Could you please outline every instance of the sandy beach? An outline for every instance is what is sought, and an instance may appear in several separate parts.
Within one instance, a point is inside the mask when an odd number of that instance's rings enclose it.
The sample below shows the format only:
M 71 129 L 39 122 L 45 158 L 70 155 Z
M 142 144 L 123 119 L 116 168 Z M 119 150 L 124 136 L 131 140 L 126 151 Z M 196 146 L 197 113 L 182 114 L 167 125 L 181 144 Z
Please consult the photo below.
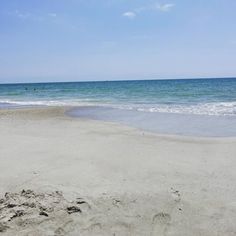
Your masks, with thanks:
M 113 123 L 74 118 L 64 115 L 66 108 L 53 108 L 0 110 L 0 235 L 83 235 L 112 235 L 203 236 L 231 236 L 236 235 L 236 170 L 236 138 L 203 138 L 160 135 Z

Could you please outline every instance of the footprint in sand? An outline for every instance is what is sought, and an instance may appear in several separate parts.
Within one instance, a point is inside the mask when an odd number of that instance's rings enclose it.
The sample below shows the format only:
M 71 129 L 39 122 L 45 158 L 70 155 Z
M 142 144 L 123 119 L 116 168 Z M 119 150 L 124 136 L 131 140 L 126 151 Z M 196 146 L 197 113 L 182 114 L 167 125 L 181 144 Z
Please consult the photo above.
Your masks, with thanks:
M 181 196 L 179 191 L 174 189 L 175 188 L 171 188 L 171 193 L 173 198 L 175 202 L 180 202 L 181 200 Z
M 152 231 L 151 235 L 154 236 L 165 236 L 169 226 L 170 225 L 171 217 L 168 213 L 161 212 L 155 215 L 154 216 L 152 220 Z

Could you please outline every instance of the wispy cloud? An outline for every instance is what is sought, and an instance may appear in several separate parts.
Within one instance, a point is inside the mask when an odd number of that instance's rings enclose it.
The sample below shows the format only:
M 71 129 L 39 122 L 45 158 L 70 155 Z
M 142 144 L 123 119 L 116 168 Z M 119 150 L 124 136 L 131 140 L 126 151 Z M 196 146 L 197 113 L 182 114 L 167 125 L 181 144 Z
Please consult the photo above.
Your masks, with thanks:
M 155 11 L 168 12 L 176 5 L 172 3 L 169 3 L 163 4 L 157 3 L 149 5 L 148 5 L 137 8 L 130 11 L 125 12 L 124 11 L 123 16 L 128 18 L 133 19 L 139 14 L 140 14 L 145 11 Z
M 17 18 L 21 20 L 26 20 L 37 21 L 39 22 L 44 20 L 44 17 L 42 16 L 36 15 L 32 13 L 28 12 L 26 12 L 16 9 L 16 10 L 8 12 L 7 13 L 9 16 Z
M 57 17 L 57 14 L 53 12 L 51 12 L 47 14 L 43 14 L 39 15 L 40 14 L 35 14 L 27 12 L 19 11 L 21 10 L 16 9 L 16 10 L 6 13 L 11 16 L 19 18 L 19 19 L 37 21 L 42 21 L 49 17 L 53 18 Z
M 75 31 L 76 30 L 77 31 L 80 27 L 72 22 L 72 23 L 67 19 L 54 12 L 53 12 L 38 14 L 20 11 L 19 9 L 7 12 L 7 15 L 18 19 L 24 21 L 28 21 L 37 23 L 41 23 L 50 24 L 61 28 L 64 29 Z
M 125 12 L 124 11 L 123 16 L 129 18 L 130 19 L 134 19 L 136 17 L 136 13 L 132 11 L 127 11 L 129 12 Z
M 158 4 L 157 3 L 156 8 L 161 11 L 166 12 L 170 11 L 171 9 L 172 8 L 176 5 L 174 4 L 169 3 L 167 4 Z
M 31 14 L 30 13 L 20 12 L 19 10 L 15 10 L 14 15 L 17 17 L 22 19 L 26 19 L 31 17 Z

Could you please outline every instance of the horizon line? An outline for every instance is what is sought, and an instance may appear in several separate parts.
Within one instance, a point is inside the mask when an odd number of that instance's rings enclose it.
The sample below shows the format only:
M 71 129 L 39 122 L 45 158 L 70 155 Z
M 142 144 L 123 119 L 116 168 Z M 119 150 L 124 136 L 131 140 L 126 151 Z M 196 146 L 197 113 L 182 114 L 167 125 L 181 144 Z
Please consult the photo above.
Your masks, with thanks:
M 5 85 L 24 84 L 41 84 L 60 83 L 84 83 L 107 82 L 119 82 L 138 81 L 162 81 L 183 80 L 205 80 L 224 79 L 236 79 L 236 76 L 232 76 L 228 77 L 202 77 L 184 78 L 179 78 L 167 79 L 163 78 L 155 79 L 130 79 L 112 80 L 91 80 L 85 81 L 87 80 L 68 81 L 57 81 L 39 82 L 19 82 L 5 83 L 1 83 L 0 81 L 0 85 Z

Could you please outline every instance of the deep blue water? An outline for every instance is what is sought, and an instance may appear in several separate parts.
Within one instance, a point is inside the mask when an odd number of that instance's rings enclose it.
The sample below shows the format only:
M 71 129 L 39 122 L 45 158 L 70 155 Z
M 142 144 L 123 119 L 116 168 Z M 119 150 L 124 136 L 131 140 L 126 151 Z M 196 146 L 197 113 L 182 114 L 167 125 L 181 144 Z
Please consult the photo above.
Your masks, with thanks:
M 117 122 L 146 130 L 160 133 L 189 135 L 200 136 L 236 136 L 236 78 L 229 79 L 202 79 L 180 80 L 156 80 L 134 81 L 94 82 L 49 83 L 27 84 L 4 84 L 0 85 L 0 108 L 10 108 L 30 106 L 70 106 L 74 108 L 67 115 L 85 118 Z

